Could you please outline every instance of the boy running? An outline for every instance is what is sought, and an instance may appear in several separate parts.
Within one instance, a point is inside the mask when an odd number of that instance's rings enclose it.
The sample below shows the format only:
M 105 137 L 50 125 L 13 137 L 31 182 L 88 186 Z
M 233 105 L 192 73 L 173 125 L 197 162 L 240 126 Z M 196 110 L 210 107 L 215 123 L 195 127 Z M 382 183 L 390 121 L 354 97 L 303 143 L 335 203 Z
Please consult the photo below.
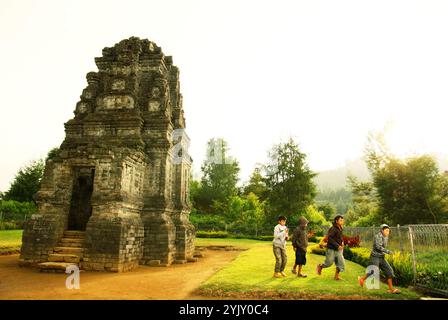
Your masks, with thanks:
M 373 246 L 371 253 L 369 265 L 374 265 L 382 270 L 385 274 L 387 278 L 388 288 L 389 286 L 388 293 L 399 294 L 400 290 L 393 288 L 393 282 L 394 274 L 393 270 L 385 258 L 385 254 L 393 254 L 393 252 L 387 249 L 386 249 L 390 232 L 390 227 L 386 224 L 381 224 L 381 231 L 375 236 Z M 373 270 L 372 272 L 363 276 L 358 278 L 360 286 L 363 287 L 366 279 L 373 274 Z
M 343 255 L 343 248 L 344 244 L 343 239 L 343 230 L 344 220 L 343 216 L 339 215 L 334 218 L 333 225 L 328 232 L 328 236 L 327 249 L 325 261 L 323 264 L 318 264 L 316 270 L 318 275 L 321 275 L 323 268 L 328 268 L 334 263 L 336 263 L 336 272 L 334 278 L 336 280 L 343 280 L 339 275 L 340 272 L 344 271 L 345 267 L 345 261 Z

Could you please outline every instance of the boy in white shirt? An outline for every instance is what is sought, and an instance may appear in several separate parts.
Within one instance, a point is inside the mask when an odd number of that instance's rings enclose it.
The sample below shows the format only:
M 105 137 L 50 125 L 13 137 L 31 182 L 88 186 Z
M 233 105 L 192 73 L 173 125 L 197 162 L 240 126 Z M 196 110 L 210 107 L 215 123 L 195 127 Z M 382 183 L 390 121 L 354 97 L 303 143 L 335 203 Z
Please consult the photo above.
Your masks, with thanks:
M 275 266 L 274 278 L 279 278 L 286 277 L 286 273 L 284 272 L 286 265 L 287 261 L 286 248 L 286 241 L 289 237 L 288 236 L 288 228 L 285 226 L 286 222 L 286 217 L 280 216 L 278 219 L 278 223 L 274 229 L 273 250 L 276 261 Z

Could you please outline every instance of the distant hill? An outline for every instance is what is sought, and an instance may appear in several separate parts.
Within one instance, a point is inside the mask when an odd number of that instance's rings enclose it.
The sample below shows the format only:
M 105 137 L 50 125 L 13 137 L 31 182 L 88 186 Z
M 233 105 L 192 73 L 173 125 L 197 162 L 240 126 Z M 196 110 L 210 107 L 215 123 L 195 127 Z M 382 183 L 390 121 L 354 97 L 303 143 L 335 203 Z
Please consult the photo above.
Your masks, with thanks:
M 371 179 L 371 177 L 367 167 L 363 159 L 359 158 L 358 159 L 346 161 L 345 166 L 333 169 L 320 172 L 315 178 L 314 180 L 319 190 L 347 188 L 347 177 L 350 175 L 354 176 L 362 181 L 367 181 Z M 434 153 L 436 154 L 432 154 L 436 159 L 441 172 L 448 171 L 448 154 Z
M 370 174 L 366 165 L 364 161 L 360 159 L 346 161 L 345 166 L 337 168 L 330 170 L 319 172 L 317 176 L 314 179 L 314 180 L 319 190 L 333 189 L 346 188 L 347 178 L 349 175 L 354 176 L 360 180 L 365 181 L 370 179 Z

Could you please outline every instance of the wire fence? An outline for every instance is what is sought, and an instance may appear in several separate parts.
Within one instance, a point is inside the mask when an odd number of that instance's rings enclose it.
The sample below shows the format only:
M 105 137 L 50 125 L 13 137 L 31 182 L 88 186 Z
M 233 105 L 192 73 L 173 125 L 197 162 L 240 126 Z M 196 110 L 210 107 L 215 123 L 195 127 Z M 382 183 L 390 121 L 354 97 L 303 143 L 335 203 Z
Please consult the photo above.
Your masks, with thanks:
M 427 290 L 427 291 L 448 296 L 448 224 L 434 224 L 430 225 L 411 225 L 390 227 L 390 232 L 388 244 L 388 249 L 396 252 L 400 252 L 409 256 L 410 264 L 412 269 L 414 286 Z M 344 227 L 344 234 L 351 237 L 359 235 L 361 247 L 372 248 L 374 235 L 379 232 L 379 227 Z M 321 227 L 326 234 L 328 227 Z

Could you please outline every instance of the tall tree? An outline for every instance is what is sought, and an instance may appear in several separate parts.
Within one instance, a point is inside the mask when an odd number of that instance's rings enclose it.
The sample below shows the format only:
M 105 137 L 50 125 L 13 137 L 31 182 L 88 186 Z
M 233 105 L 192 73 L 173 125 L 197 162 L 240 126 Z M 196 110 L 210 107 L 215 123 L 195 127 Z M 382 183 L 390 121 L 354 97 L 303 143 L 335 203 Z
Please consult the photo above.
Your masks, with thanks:
M 317 175 L 310 170 L 306 162 L 306 155 L 300 151 L 299 146 L 290 138 L 288 142 L 275 145 L 269 153 L 269 163 L 265 165 L 266 177 L 265 181 L 268 191 L 268 198 L 270 209 L 270 219 L 273 220 L 275 216 L 280 215 L 292 216 L 304 210 L 307 206 L 311 204 L 316 194 L 316 187 L 313 181 L 313 177 Z
M 326 203 L 317 205 L 317 210 L 320 212 L 322 212 L 326 220 L 332 220 L 336 215 L 336 207 L 332 204 L 328 202 Z
M 374 223 L 378 220 L 378 200 L 374 184 L 370 181 L 358 181 L 358 179 L 353 176 L 349 176 L 347 179 L 347 182 L 350 187 L 352 194 L 352 200 L 353 204 L 352 207 L 347 210 L 346 217 L 349 225 L 370 225 Z
M 34 202 L 33 195 L 39 190 L 40 186 L 40 182 L 43 176 L 45 167 L 45 162 L 52 159 L 56 157 L 60 149 L 56 147 L 50 150 L 46 155 L 45 159 L 40 159 L 32 161 L 28 164 L 21 168 L 16 175 L 8 191 L 2 194 L 0 199 L 7 200 L 13 200 L 21 202 Z
M 197 204 L 199 209 L 204 212 L 211 212 L 213 207 L 218 208 L 225 207 L 225 203 L 230 199 L 230 197 L 238 194 L 237 181 L 238 183 L 239 166 L 238 162 L 227 154 L 229 153 L 228 143 L 221 138 L 208 140 L 206 159 L 201 168 L 202 171 L 201 186 L 197 199 Z
M 266 185 L 265 180 L 262 174 L 262 170 L 260 167 L 256 167 L 252 173 L 250 177 L 249 181 L 245 187 L 243 189 L 243 193 L 244 195 L 248 195 L 251 193 L 255 194 L 261 201 L 265 200 L 267 196 L 267 189 Z
M 430 156 L 426 155 L 413 157 L 403 160 L 399 159 L 386 150 L 388 150 L 387 146 L 377 137 L 371 135 L 365 149 L 366 161 L 373 177 L 373 181 L 378 197 L 379 209 L 379 216 L 385 221 L 391 223 L 407 224 L 430 223 L 440 223 L 448 220 L 447 194 L 444 192 L 446 184 L 446 179 L 444 175 L 440 173 L 436 161 Z
M 33 202 L 33 196 L 39 189 L 45 166 L 44 161 L 41 159 L 30 162 L 28 165 L 21 168 L 16 175 L 8 191 L 4 194 L 3 199 L 6 200 L 13 200 L 21 202 Z
M 391 222 L 403 224 L 428 223 L 439 223 L 446 220 L 447 214 L 447 209 L 441 199 L 440 193 L 438 194 L 441 176 L 439 174 L 436 162 L 429 156 L 419 156 L 403 161 L 398 159 L 394 159 L 375 172 L 374 179 L 375 185 L 379 195 L 381 215 Z

